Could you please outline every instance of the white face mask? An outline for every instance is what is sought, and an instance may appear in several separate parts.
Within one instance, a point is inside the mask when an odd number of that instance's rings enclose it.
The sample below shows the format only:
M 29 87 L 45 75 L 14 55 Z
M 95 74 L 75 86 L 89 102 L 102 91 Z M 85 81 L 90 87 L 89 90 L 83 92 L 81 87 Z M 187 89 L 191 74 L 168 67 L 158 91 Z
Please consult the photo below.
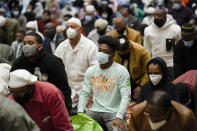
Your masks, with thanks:
M 152 74 L 150 75 L 149 76 L 149 77 L 151 81 L 153 84 L 154 85 L 156 86 L 161 80 L 162 79 L 162 75 L 158 74 Z
M 68 39 L 74 39 L 75 38 L 77 34 L 76 30 L 72 28 L 68 28 L 66 32 Z
M 163 126 L 165 123 L 166 125 L 166 120 L 164 120 L 157 122 L 152 122 L 149 117 L 148 120 L 152 130 L 156 130 Z
M 185 46 L 187 47 L 191 47 L 193 44 L 193 40 L 189 41 L 183 41 Z
M 109 55 L 102 52 L 98 52 L 96 56 L 98 63 L 102 65 L 103 64 L 105 64 L 109 62 Z

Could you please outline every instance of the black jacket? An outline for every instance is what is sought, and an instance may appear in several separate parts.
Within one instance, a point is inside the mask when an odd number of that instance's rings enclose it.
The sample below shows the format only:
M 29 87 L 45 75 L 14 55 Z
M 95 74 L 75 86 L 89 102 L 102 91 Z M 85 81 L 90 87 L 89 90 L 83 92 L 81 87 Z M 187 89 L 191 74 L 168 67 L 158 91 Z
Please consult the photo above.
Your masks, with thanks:
M 175 47 L 173 59 L 174 61 L 174 74 L 175 78 L 179 77 L 181 75 L 190 70 L 196 70 L 197 68 L 197 40 L 194 40 L 194 44 L 190 47 L 185 47 L 185 46 L 182 40 L 179 40 Z
M 72 107 L 71 94 L 71 89 L 69 86 L 67 79 L 67 74 L 66 74 L 64 65 L 61 59 L 51 54 L 46 53 L 43 49 L 40 53 L 39 51 L 39 56 L 36 62 L 37 63 L 30 63 L 24 55 L 20 56 L 13 64 L 11 70 L 12 71 L 16 70 L 17 69 L 25 69 L 29 71 L 29 72 L 38 76 L 38 79 L 42 81 L 47 81 L 53 84 L 61 90 L 65 98 L 65 102 L 68 112 L 70 113 Z M 35 69 L 38 70 L 39 68 L 40 72 L 40 74 L 39 76 L 39 71 L 35 71 Z
M 168 80 L 167 67 L 167 66 L 164 60 L 159 57 L 157 57 L 152 59 L 148 62 L 147 67 L 154 61 L 155 61 L 159 62 L 162 69 L 162 78 L 160 82 L 159 81 L 158 85 L 154 86 L 151 81 L 147 83 L 147 84 L 143 86 L 141 91 L 137 99 L 137 103 L 139 103 L 145 100 L 147 100 L 150 95 L 151 94 L 155 91 L 162 90 L 162 91 L 166 91 L 170 96 L 172 100 L 180 102 L 180 93 L 178 89 L 177 89 L 175 85 Z

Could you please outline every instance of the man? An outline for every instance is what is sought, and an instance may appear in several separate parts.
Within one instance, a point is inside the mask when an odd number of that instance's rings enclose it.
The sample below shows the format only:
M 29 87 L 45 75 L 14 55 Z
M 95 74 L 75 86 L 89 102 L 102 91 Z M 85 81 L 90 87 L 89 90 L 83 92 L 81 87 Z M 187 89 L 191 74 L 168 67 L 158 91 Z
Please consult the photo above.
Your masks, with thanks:
M 50 22 L 54 23 L 57 27 L 59 24 L 56 20 L 51 18 L 51 12 L 47 10 L 46 9 L 43 13 L 42 19 L 38 21 L 38 28 L 41 33 L 45 35 L 44 32 L 44 28 L 47 23 Z
M 181 75 L 190 70 L 197 70 L 197 36 L 194 30 L 194 25 L 188 23 L 181 25 L 181 31 L 182 39 L 178 41 L 178 42 L 175 47 L 174 54 L 174 72 L 175 78 L 179 77 Z
M 172 81 L 173 79 L 173 49 L 175 45 L 181 37 L 181 30 L 179 26 L 176 23 L 172 16 L 166 14 L 166 11 L 162 9 L 157 9 L 155 12 L 154 16 L 154 20 L 151 25 L 149 25 L 146 29 L 145 27 L 144 40 L 144 45 L 147 50 L 151 53 L 152 57 L 160 57 L 164 59 L 167 64 L 169 76 Z
M 16 58 L 17 58 L 22 55 L 22 50 L 23 40 L 25 36 L 25 31 L 21 29 L 19 29 L 16 34 L 16 40 L 12 42 L 11 48 L 12 48 L 15 54 Z
M 56 35 L 56 25 L 53 23 L 50 22 L 45 25 L 44 33 L 45 31 L 45 36 L 43 44 L 44 45 L 44 49 L 49 53 L 53 54 L 55 53 L 55 49 L 56 49 L 60 42 L 58 41 L 58 37 L 60 36 Z M 63 38 L 63 35 L 62 36 Z
M 13 71 L 17 69 L 25 69 L 29 71 L 31 73 L 36 75 L 40 81 L 47 81 L 53 84 L 61 90 L 65 98 L 65 103 L 69 113 L 72 107 L 71 106 L 71 90 L 68 84 L 66 72 L 65 72 L 63 63 L 62 63 L 61 59 L 60 59 L 53 55 L 51 55 L 45 52 L 43 49 L 42 39 L 41 36 L 34 32 L 32 32 L 28 34 L 27 33 L 23 41 L 23 49 L 22 47 L 23 54 L 14 62 L 12 66 L 11 71 Z
M 103 36 L 98 39 L 99 47 L 99 51 L 97 54 L 97 59 L 98 63 L 87 70 L 85 74 L 84 82 L 82 92 L 81 90 L 78 106 L 78 112 L 84 113 L 85 106 L 92 92 L 94 97 L 92 106 L 86 113 L 100 124 L 104 130 L 117 130 L 122 130 L 122 131 L 126 130 L 125 123 L 125 116 L 128 103 L 129 105 L 131 95 L 130 78 L 129 73 L 125 67 L 117 63 L 112 60 L 115 52 L 118 48 L 119 41 L 117 39 L 110 36 Z
M 44 38 L 44 37 L 42 33 L 40 31 L 39 33 L 37 20 L 33 21 L 29 21 L 26 25 L 26 34 L 27 34 L 31 32 L 35 32 L 39 34 L 42 38 L 43 40 Z
M 151 57 L 147 50 L 142 46 L 134 42 L 128 40 L 126 36 L 121 36 L 123 37 L 119 37 L 119 41 L 120 45 L 119 51 L 116 52 L 114 57 L 113 60 L 118 63 L 121 64 L 127 68 L 129 72 L 131 77 L 132 91 L 134 91 L 133 94 L 133 98 L 136 99 L 139 93 L 138 90 L 140 91 L 140 86 L 142 86 L 148 82 L 149 80 L 146 68 L 146 66 Z
M 130 14 L 128 7 L 124 7 L 120 9 L 120 12 L 121 14 L 124 18 L 128 26 L 128 27 L 132 28 L 136 30 L 139 30 L 139 28 L 141 24 L 140 20 L 136 17 Z
M 64 98 L 60 90 L 53 85 L 47 82 L 43 82 L 37 81 L 37 77 L 31 74 L 26 70 L 22 69 L 17 69 L 19 70 L 12 71 L 10 74 L 10 79 L 8 83 L 10 90 L 11 94 L 13 94 L 9 97 L 14 100 L 22 106 L 29 115 L 37 124 L 40 127 L 41 131 L 56 131 L 54 130 L 63 131 L 73 131 L 72 125 L 65 105 L 64 102 Z
M 18 31 L 19 25 L 15 19 L 5 18 L 4 16 L 0 16 L 0 42 L 8 45 L 11 45 L 14 40 L 15 40 L 17 31 Z
M 93 5 L 89 5 L 85 6 L 85 18 L 82 20 L 82 24 L 83 30 L 86 36 L 88 36 L 89 32 L 93 30 L 94 29 L 94 25 L 96 18 L 95 13 L 95 9 Z
M 67 72 L 68 76 L 68 81 L 70 86 L 72 90 L 72 105 L 74 109 L 73 113 L 74 112 L 77 111 L 77 106 L 79 95 L 79 93 L 82 89 L 82 84 L 84 79 L 84 75 L 87 68 L 91 66 L 96 64 L 96 56 L 97 48 L 95 44 L 90 40 L 85 37 L 81 34 L 82 27 L 81 26 L 81 21 L 76 18 L 72 18 L 67 21 L 67 24 L 66 31 L 68 38 L 68 39 L 62 42 L 57 48 L 55 52 L 55 55 L 62 59 L 65 66 L 65 71 Z
M 172 9 L 169 10 L 169 14 L 171 14 L 176 21 L 178 25 L 182 26 L 182 25 L 186 23 L 195 24 L 195 21 L 193 13 L 191 9 L 187 7 L 182 6 L 182 0 L 173 0 L 173 4 Z
M 88 38 L 91 40 L 98 46 L 98 40 L 100 36 L 107 35 L 109 31 L 110 32 L 112 29 L 112 28 L 109 24 L 108 26 L 108 22 L 105 20 L 101 18 L 102 19 L 97 19 L 94 24 L 95 29 L 94 29 L 88 34 Z
M 180 102 L 180 93 L 178 89 L 172 82 L 168 79 L 167 66 L 165 62 L 162 58 L 158 57 L 156 57 L 152 59 L 147 63 L 147 67 L 148 75 L 150 80 L 147 84 L 143 86 L 141 91 L 137 99 L 137 103 L 139 103 L 143 101 L 148 99 L 149 96 L 152 92 L 160 90 L 165 91 L 167 92 L 172 100 Z
M 129 127 L 129 131 L 139 131 L 143 130 L 148 131 L 156 130 L 163 131 L 173 131 L 171 130 L 178 131 L 195 131 L 197 130 L 196 125 L 196 119 L 192 111 L 188 108 L 181 104 L 174 101 L 170 100 L 168 93 L 161 91 L 157 91 L 153 93 L 152 93 L 147 101 L 145 101 L 135 106 L 134 107 L 131 112 L 131 117 Z
M 126 35 L 129 40 L 135 42 L 139 44 L 141 44 L 141 39 L 140 32 L 137 31 L 133 29 L 128 27 L 125 20 L 124 21 L 124 17 L 120 16 L 119 16 L 115 18 L 114 19 L 115 30 L 110 31 L 109 34 L 110 36 L 114 37 L 118 37 L 122 35 Z
M 0 126 L 0 130 L 5 131 L 13 131 L 14 128 L 14 131 L 40 131 L 40 130 L 36 124 L 29 116 L 26 112 L 20 105 L 13 101 L 1 95 L 0 96 L 0 119 L 1 123 Z

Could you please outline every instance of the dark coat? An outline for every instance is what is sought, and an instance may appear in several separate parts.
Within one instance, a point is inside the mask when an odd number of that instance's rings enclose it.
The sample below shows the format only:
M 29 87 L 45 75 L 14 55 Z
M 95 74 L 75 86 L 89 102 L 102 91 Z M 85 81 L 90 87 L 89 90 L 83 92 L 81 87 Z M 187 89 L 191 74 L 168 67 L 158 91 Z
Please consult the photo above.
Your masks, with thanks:
M 194 40 L 194 44 L 190 47 L 185 47 L 184 42 L 183 44 L 183 40 L 179 40 L 175 47 L 174 52 L 174 59 L 173 57 L 174 65 L 174 74 L 175 78 L 179 77 L 181 75 L 190 70 L 197 70 L 197 40 Z
M 164 60 L 159 57 L 155 57 L 157 58 L 154 58 L 148 62 L 147 67 L 154 61 L 155 61 L 159 62 L 162 69 L 162 78 L 160 82 L 159 81 L 158 85 L 154 86 L 151 81 L 147 83 L 147 84 L 143 86 L 141 91 L 137 99 L 137 103 L 139 103 L 145 100 L 147 100 L 150 95 L 151 94 L 155 91 L 162 90 L 162 91 L 166 91 L 168 93 L 172 100 L 180 102 L 180 93 L 178 89 L 177 89 L 175 85 L 168 80 L 167 67 L 167 66 Z
M 24 55 L 23 55 L 16 59 L 12 66 L 11 71 L 13 71 L 17 69 L 25 69 L 29 71 L 29 72 L 38 76 L 39 80 L 43 81 L 47 81 L 53 84 L 61 90 L 65 98 L 65 103 L 69 114 L 72 107 L 71 94 L 71 90 L 68 83 L 67 76 L 64 65 L 61 59 L 51 54 L 49 54 L 42 50 L 43 51 L 39 52 L 39 57 L 36 62 L 37 63 L 30 63 Z M 39 78 L 39 73 L 40 72 L 36 71 L 39 67 L 42 78 L 40 76 Z

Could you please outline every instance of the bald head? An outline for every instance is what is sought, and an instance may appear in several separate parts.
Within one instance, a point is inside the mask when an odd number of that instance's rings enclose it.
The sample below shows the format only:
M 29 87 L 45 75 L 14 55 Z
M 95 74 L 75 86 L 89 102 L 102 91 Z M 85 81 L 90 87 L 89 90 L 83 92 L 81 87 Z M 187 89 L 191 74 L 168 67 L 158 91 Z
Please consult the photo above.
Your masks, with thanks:
M 120 16 L 116 17 L 113 21 L 113 25 L 114 24 L 116 29 L 119 34 L 123 34 L 126 27 L 126 23 L 124 19 L 124 18 L 125 17 Z
M 53 39 L 56 33 L 56 25 L 53 23 L 50 22 L 46 24 L 44 30 L 45 36 L 51 39 Z

